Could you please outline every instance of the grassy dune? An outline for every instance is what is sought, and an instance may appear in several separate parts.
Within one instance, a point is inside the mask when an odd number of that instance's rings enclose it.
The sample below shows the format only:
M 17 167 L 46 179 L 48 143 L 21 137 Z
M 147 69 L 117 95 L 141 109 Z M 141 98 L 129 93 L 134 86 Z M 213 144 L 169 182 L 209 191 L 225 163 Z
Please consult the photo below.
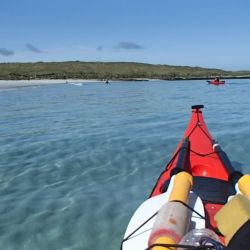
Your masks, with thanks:
M 107 79 L 128 80 L 141 78 L 174 80 L 175 79 L 208 79 L 216 76 L 220 76 L 223 78 L 228 78 L 239 77 L 246 78 L 250 76 L 250 71 L 226 71 L 218 69 L 212 69 L 197 67 L 179 66 L 161 65 L 127 62 L 90 62 L 71 61 L 67 62 L 48 62 L 26 63 L 0 63 L 0 80 L 18 80 L 41 79 Z

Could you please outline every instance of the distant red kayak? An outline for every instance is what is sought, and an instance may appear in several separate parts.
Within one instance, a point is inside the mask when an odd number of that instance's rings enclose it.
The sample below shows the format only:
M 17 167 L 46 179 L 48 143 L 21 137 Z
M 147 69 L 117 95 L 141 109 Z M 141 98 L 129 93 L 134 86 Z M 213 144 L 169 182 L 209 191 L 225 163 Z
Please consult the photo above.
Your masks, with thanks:
M 206 81 L 210 84 L 218 85 L 225 84 L 225 81 L 221 81 L 209 80 L 210 81 Z

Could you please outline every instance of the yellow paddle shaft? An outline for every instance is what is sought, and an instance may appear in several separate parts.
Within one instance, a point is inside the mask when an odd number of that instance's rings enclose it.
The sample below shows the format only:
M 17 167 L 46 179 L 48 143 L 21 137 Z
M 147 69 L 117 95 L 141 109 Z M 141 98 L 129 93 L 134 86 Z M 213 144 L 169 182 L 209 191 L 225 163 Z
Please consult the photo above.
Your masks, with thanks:
M 192 182 L 192 177 L 189 173 L 185 172 L 179 172 L 175 177 L 172 190 L 169 197 L 169 201 L 179 200 L 187 204 L 188 200 L 189 193 L 192 187 L 193 181 Z
M 238 185 L 239 189 L 243 195 L 248 196 L 246 197 L 250 198 L 250 175 L 248 174 L 249 175 L 245 175 L 240 178 L 238 182 Z

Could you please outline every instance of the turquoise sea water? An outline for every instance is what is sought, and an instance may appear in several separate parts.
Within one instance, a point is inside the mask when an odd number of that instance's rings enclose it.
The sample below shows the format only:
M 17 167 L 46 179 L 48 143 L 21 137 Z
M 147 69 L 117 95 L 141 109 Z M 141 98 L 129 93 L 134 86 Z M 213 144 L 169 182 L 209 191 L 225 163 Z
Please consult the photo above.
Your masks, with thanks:
M 182 136 L 190 117 L 191 111 L 190 106 L 194 104 L 205 104 L 204 117 L 211 132 L 229 156 L 234 165 L 245 173 L 250 172 L 250 80 L 228 80 L 225 86 L 208 85 L 205 81 L 182 81 L 170 82 L 164 81 L 142 82 L 117 82 L 107 85 L 100 83 L 88 83 L 80 85 L 67 84 L 0 90 L 0 202 L 0 249 L 10 250 L 14 249 L 65 250 L 95 249 L 114 250 L 118 249 L 130 217 L 139 204 L 148 197 L 158 176 L 165 166 Z

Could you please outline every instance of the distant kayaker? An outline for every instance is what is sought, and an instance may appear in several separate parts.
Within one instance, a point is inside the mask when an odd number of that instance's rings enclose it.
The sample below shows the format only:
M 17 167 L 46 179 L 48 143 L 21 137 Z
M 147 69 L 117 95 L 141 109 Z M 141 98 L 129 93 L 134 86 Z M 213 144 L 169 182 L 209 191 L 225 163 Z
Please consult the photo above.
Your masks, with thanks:
M 219 82 L 219 80 L 220 82 L 219 77 L 216 77 L 214 81 L 217 82 Z

